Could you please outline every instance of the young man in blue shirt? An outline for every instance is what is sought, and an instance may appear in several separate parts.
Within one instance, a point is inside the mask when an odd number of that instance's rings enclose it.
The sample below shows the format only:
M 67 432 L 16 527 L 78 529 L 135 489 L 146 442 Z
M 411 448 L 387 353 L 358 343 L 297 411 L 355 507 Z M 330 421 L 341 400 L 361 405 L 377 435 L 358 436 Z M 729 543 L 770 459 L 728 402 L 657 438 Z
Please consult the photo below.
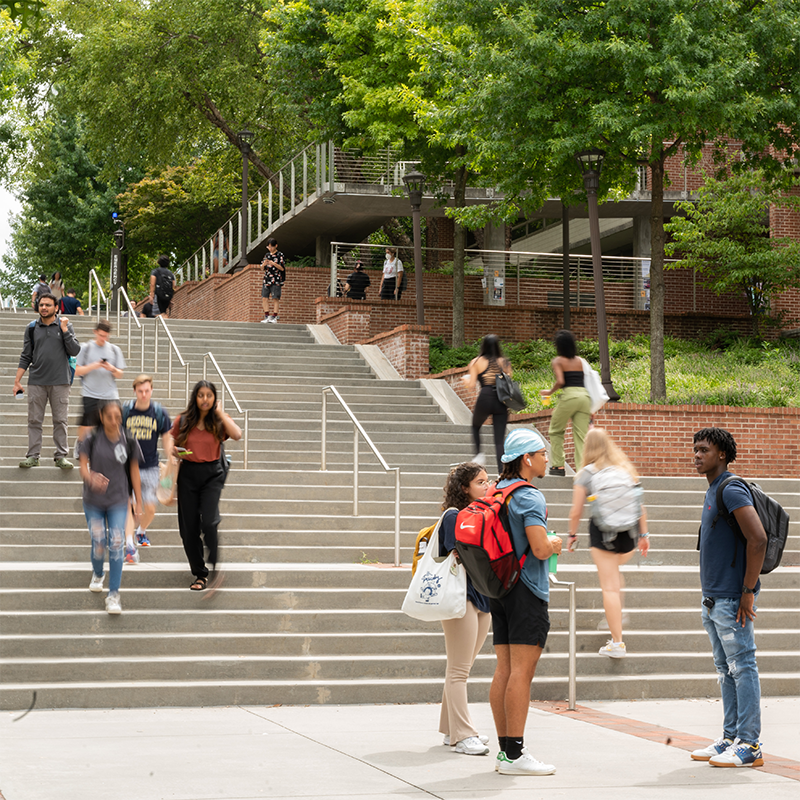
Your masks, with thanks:
M 497 662 L 490 693 L 490 703 L 498 736 L 500 750 L 495 765 L 498 773 L 514 775 L 549 775 L 555 772 L 555 766 L 538 761 L 524 746 L 523 738 L 530 700 L 531 684 L 550 629 L 548 610 L 549 592 L 548 559 L 561 551 L 561 538 L 547 536 L 547 509 L 543 493 L 531 486 L 520 486 L 510 497 L 508 507 L 511 534 L 517 556 L 526 556 L 519 580 L 504 598 L 490 600 L 494 645 Z M 501 460 L 504 466 L 497 488 L 504 488 L 516 482 L 537 480 L 545 476 L 548 460 L 545 442 L 537 432 L 519 427 L 506 437 Z
M 705 428 L 694 434 L 694 461 L 697 472 L 707 478 L 709 487 L 706 493 L 701 521 L 699 548 L 702 594 L 702 622 L 710 639 L 722 697 L 724 717 L 722 737 L 709 746 L 692 752 L 691 758 L 718 767 L 755 767 L 764 764 L 759 741 L 760 731 L 760 690 L 753 622 L 756 616 L 756 601 L 760 588 L 759 578 L 768 538 L 755 510 L 749 490 L 740 479 L 724 487 L 722 497 L 728 513 L 733 515 L 743 537 L 744 542 L 727 522 L 717 505 L 717 489 L 729 475 L 728 466 L 737 456 L 736 442 L 728 431 L 720 428 Z

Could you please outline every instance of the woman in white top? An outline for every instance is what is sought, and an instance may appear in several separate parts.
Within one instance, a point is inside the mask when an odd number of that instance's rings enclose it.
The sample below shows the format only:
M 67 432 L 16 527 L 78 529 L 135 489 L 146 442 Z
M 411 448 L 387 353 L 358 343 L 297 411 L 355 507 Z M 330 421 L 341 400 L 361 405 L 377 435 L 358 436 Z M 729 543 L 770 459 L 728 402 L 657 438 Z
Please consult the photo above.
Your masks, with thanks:
M 598 571 L 606 619 L 612 638 L 598 653 L 614 658 L 622 658 L 627 654 L 622 638 L 624 580 L 619 568 L 631 559 L 637 546 L 642 556 L 646 556 L 649 549 L 649 534 L 645 507 L 641 504 L 638 524 L 629 530 L 620 532 L 609 542 L 592 518 L 589 525 L 591 555 Z M 638 484 L 639 476 L 629 460 L 603 428 L 593 428 L 587 433 L 583 457 L 584 466 L 575 478 L 572 507 L 569 516 L 569 528 L 568 551 L 573 552 L 577 541 L 577 532 L 586 500 L 593 497 L 598 489 L 592 485 L 594 476 L 607 467 L 615 467 L 625 472 Z
M 52 274 L 49 284 L 50 292 L 56 299 L 59 303 L 57 303 L 57 307 L 59 307 L 60 301 L 65 295 L 64 285 L 61 274 L 61 273 L 57 271 Z
M 384 264 L 381 284 L 380 289 L 380 298 L 385 300 L 400 299 L 402 292 L 401 288 L 403 267 L 402 261 L 397 256 L 397 249 L 390 247 L 385 250 L 386 256 Z

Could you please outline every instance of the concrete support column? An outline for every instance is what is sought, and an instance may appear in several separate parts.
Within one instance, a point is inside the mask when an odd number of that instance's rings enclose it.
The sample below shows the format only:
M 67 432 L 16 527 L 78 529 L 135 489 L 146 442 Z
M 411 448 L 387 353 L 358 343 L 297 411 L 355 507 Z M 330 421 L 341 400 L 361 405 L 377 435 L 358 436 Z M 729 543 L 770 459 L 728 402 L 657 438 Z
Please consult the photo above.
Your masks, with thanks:
M 503 307 L 506 303 L 505 260 L 503 255 L 490 253 L 483 256 L 484 270 L 484 304 Z M 503 223 L 499 225 L 487 224 L 484 229 L 484 241 L 483 246 L 485 250 L 504 251 L 506 246 L 506 227 Z
M 635 258 L 640 258 L 645 260 L 636 263 L 634 279 L 634 309 L 649 309 L 650 305 L 649 273 L 650 267 L 651 243 L 651 225 L 649 217 L 633 217 L 633 254 Z
M 315 261 L 317 266 L 323 267 L 327 267 L 331 265 L 331 244 L 332 240 L 330 236 L 316 236 L 316 244 Z

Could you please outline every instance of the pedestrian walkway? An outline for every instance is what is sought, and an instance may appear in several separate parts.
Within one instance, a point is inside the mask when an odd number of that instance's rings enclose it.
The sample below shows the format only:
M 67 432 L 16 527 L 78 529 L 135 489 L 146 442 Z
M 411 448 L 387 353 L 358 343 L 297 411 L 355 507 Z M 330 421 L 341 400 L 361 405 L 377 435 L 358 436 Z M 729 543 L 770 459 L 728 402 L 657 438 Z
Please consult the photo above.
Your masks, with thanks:
M 800 785 L 800 698 L 764 698 L 763 704 L 764 769 L 716 769 L 690 759 L 683 746 L 705 745 L 718 735 L 722 716 L 719 700 L 594 702 L 567 713 L 558 704 L 534 703 L 527 722 L 526 743 L 537 757 L 558 766 L 556 775 L 544 777 L 502 777 L 492 770 L 496 744 L 488 703 L 472 704 L 472 715 L 481 732 L 492 733 L 490 757 L 458 756 L 442 745 L 437 730 L 439 705 L 305 706 L 64 710 L 34 710 L 20 719 L 21 711 L 0 713 L 0 796 L 5 800 L 98 800 L 112 796 L 121 800 L 183 800 L 272 798 L 353 798 L 367 800 L 396 796 L 404 798 L 557 798 L 615 800 L 624 797 L 743 800 L 769 793 L 770 800 L 797 800 Z

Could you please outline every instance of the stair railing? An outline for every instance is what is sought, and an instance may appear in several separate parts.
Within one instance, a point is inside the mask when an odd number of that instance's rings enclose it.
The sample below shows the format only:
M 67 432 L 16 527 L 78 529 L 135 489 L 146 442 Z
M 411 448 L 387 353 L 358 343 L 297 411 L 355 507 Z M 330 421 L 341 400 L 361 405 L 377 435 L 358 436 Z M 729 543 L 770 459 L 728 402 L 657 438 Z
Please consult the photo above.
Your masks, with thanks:
M 226 389 L 238 411 L 244 417 L 243 438 L 243 468 L 248 470 L 249 430 L 249 409 L 243 411 L 212 352 L 208 352 L 203 355 L 203 380 L 207 380 L 207 365 L 209 358 L 213 366 L 222 382 L 221 405 L 223 412 L 225 408 L 225 393 Z
M 354 425 L 353 458 L 353 516 L 358 516 L 358 490 L 359 434 L 377 458 L 385 472 L 395 472 L 395 513 L 394 566 L 400 566 L 400 468 L 390 468 L 352 411 L 334 386 L 327 386 L 322 389 L 321 459 L 321 471 L 327 471 L 327 395 L 332 394 L 344 410 Z
M 131 359 L 131 320 L 133 320 L 140 332 L 141 346 L 141 356 L 140 361 L 141 367 L 141 371 L 144 372 L 145 366 L 145 333 L 144 328 L 139 321 L 137 314 L 124 287 L 120 286 L 119 291 L 121 295 L 124 299 L 128 309 L 127 326 L 127 353 L 128 359 Z M 122 304 L 117 302 L 117 328 L 119 331 L 120 325 L 120 317 Z
M 188 406 L 189 399 L 189 363 L 184 361 L 179 351 L 172 335 L 167 326 L 163 316 L 157 316 L 155 322 L 154 345 L 154 373 L 158 373 L 159 337 L 159 326 L 163 327 L 168 339 L 169 344 L 168 353 L 168 397 L 172 399 L 173 354 L 173 350 L 176 355 L 181 365 L 185 371 L 185 401 Z
M 94 269 L 91 269 L 89 275 L 88 300 L 88 316 L 91 317 L 92 313 L 92 283 L 94 282 L 96 285 L 98 293 L 97 314 L 97 321 L 100 322 L 100 297 L 105 304 L 105 316 L 108 320 L 109 307 L 108 309 L 108 301 L 100 283 L 100 281 Z
M 0 308 L 7 308 L 17 314 L 18 309 L 14 295 L 10 295 L 4 299 L 1 293 L 0 296 Z
M 549 580 L 552 585 L 569 590 L 569 617 L 568 624 L 569 628 L 568 661 L 568 710 L 574 711 L 576 707 L 576 634 L 576 582 L 567 582 L 558 580 L 555 574 L 549 572 Z

